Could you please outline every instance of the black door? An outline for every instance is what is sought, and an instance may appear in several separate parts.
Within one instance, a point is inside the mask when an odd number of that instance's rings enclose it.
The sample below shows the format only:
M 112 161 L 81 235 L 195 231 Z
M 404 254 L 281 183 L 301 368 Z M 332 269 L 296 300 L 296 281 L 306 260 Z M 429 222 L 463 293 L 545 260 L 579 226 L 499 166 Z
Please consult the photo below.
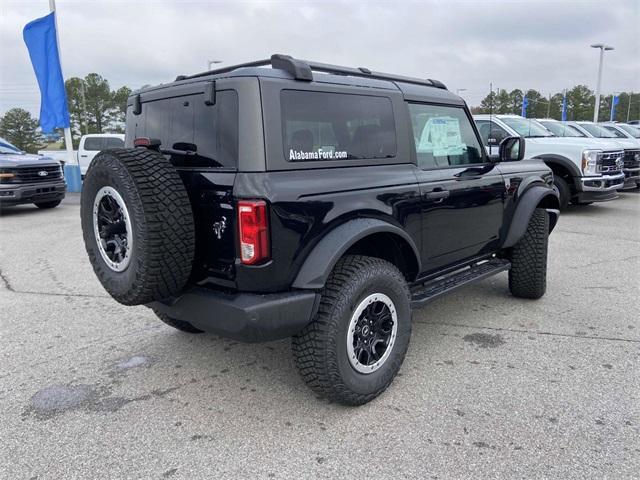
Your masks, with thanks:
M 494 164 L 489 163 L 465 109 L 461 107 L 412 103 L 409 107 L 415 141 L 422 208 L 422 259 L 425 272 L 457 263 L 494 250 L 498 245 L 503 218 L 505 185 L 501 174 Z

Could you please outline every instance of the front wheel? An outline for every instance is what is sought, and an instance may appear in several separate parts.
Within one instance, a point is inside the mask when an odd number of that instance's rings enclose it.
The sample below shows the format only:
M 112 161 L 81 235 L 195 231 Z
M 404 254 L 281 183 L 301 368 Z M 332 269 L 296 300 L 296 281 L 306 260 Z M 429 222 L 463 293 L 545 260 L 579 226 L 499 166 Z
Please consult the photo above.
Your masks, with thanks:
M 557 175 L 554 175 L 554 184 L 558 190 L 559 194 L 559 209 L 562 210 L 566 209 L 569 204 L 571 200 L 571 190 L 568 183 L 564 179 Z
M 395 266 L 381 259 L 363 256 L 347 256 L 339 261 L 325 284 L 317 314 L 310 324 L 291 340 L 295 363 L 305 383 L 321 396 L 346 405 L 360 405 L 370 401 L 382 393 L 394 379 L 404 359 L 409 343 L 411 328 L 410 294 L 404 277 Z

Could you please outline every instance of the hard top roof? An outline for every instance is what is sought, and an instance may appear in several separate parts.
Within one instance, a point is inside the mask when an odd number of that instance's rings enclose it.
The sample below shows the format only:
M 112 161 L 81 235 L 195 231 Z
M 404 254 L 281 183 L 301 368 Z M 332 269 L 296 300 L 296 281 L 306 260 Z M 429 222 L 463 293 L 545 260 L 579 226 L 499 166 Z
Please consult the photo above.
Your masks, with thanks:
M 363 67 L 353 68 L 295 59 L 289 56 L 276 54 L 269 59 L 235 65 L 187 76 L 183 75 L 178 76 L 174 82 L 141 89 L 132 93 L 132 95 L 190 83 L 208 81 L 226 78 L 251 77 L 260 77 L 277 78 L 307 82 L 329 83 L 362 87 L 393 90 L 399 90 L 408 95 L 433 97 L 444 102 L 463 103 L 461 99 L 447 90 L 445 85 L 434 79 L 422 79 L 391 74 L 375 72 Z

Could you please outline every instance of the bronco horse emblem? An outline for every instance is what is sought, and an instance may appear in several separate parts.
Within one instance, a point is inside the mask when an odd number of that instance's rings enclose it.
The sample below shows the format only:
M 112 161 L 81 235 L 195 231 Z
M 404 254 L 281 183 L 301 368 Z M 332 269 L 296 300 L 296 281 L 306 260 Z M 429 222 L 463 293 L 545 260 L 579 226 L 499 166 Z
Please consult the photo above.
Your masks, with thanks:
M 214 223 L 213 226 L 213 230 L 218 240 L 220 240 L 222 236 L 222 235 L 226 229 L 227 224 L 226 223 L 227 220 L 225 216 L 222 216 L 221 220 Z

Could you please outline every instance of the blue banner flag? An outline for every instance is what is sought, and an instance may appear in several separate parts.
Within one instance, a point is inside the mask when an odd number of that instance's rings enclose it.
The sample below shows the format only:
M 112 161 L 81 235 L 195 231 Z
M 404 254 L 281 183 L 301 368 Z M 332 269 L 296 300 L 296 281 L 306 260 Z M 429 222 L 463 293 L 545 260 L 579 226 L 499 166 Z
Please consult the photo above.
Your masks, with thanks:
M 528 100 L 526 96 L 524 98 L 523 96 L 522 104 L 521 115 L 522 117 L 526 117 L 526 112 L 528 105 Z
M 55 19 L 55 11 L 48 15 L 30 22 L 24 27 L 23 37 L 28 50 L 41 93 L 40 125 L 44 133 L 50 133 L 56 128 L 65 128 L 70 126 L 70 118 L 67 105 L 67 100 L 58 52 Z
M 615 95 L 612 99 L 612 106 L 611 110 L 610 121 L 614 121 L 615 120 L 616 112 L 616 106 L 618 105 L 619 101 L 619 96 Z
M 567 121 L 567 99 L 566 90 L 564 93 L 562 104 L 562 109 L 561 120 L 564 121 L 562 122 Z

